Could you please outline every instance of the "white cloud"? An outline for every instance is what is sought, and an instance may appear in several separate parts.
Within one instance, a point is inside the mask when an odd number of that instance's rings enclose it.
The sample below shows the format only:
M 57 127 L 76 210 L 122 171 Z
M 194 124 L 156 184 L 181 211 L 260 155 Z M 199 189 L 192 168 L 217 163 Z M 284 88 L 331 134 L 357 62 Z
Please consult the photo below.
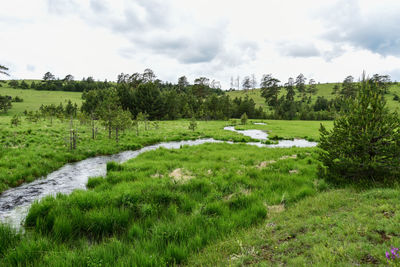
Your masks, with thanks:
M 254 73 L 259 78 L 266 73 L 271 73 L 283 81 L 300 73 L 322 82 L 343 80 L 347 75 L 359 76 L 363 69 L 370 73 L 383 72 L 398 73 L 400 46 L 397 15 L 400 10 L 400 4 L 395 1 L 352 0 L 323 2 L 316 0 L 294 1 L 265 0 L 234 1 L 155 0 L 139 1 L 117 0 L 43 0 L 32 1 L 14 0 L 3 3 L 0 12 L 0 26 L 2 30 L 0 37 L 0 63 L 9 67 L 13 78 L 41 78 L 45 72 L 50 71 L 61 78 L 70 73 L 79 79 L 90 75 L 96 78 L 114 80 L 120 72 L 130 73 L 143 71 L 147 67 L 152 68 L 160 79 L 175 82 L 179 76 L 186 75 L 191 81 L 200 76 L 207 76 L 221 81 L 224 88 L 228 87 L 231 76 L 245 76 Z

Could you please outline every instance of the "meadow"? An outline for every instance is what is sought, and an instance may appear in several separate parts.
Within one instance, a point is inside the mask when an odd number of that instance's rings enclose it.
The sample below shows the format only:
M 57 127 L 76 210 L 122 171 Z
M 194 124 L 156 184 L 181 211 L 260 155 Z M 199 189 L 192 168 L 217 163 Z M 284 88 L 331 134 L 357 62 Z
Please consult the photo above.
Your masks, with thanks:
M 236 125 L 236 129 L 258 129 L 268 132 L 271 139 L 285 139 L 302 138 L 318 141 L 320 123 L 329 129 L 334 125 L 331 121 L 301 121 L 249 120 L 246 125 L 237 125 L 238 120 L 218 121 L 197 121 L 197 128 L 193 131 L 188 129 L 190 121 L 184 120 L 150 122 L 147 127 L 141 122 L 139 129 L 131 128 L 122 133 L 118 142 L 109 138 L 102 124 L 97 124 L 98 134 L 94 140 L 91 135 L 91 126 L 74 120 L 74 127 L 78 132 L 77 148 L 71 151 L 68 144 L 70 121 L 42 119 L 36 123 L 27 121 L 23 115 L 21 126 L 10 126 L 11 115 L 28 108 L 37 109 L 37 103 L 22 102 L 15 105 L 8 115 L 0 117 L 0 192 L 41 177 L 67 163 L 98 155 L 111 154 L 126 150 L 134 150 L 157 142 L 209 138 L 235 142 L 194 146 L 184 146 L 179 149 L 163 149 L 147 152 L 123 164 L 107 163 L 107 177 L 93 177 L 89 179 L 86 190 L 77 190 L 69 195 L 50 196 L 33 204 L 25 221 L 24 232 L 0 223 L 0 266 L 211 266 L 241 266 L 245 265 L 268 266 L 301 266 L 398 265 L 398 259 L 388 261 L 385 254 L 391 247 L 400 247 L 399 186 L 360 189 L 353 186 L 339 187 L 328 184 L 318 176 L 318 148 L 261 148 L 243 143 L 255 140 L 234 132 L 223 130 L 226 125 Z M 76 102 L 80 97 L 80 93 L 53 92 L 55 97 L 46 98 L 47 92 L 37 91 L 37 100 L 45 98 L 56 105 L 74 95 Z M 262 121 L 266 125 L 254 125 Z
M 81 97 L 82 93 L 74 92 L 47 91 L 41 91 L 29 89 L 15 89 L 7 87 L 0 87 L 0 95 L 6 95 L 14 97 L 18 96 L 23 99 L 23 102 L 12 103 L 12 109 L 6 114 L 0 113 L 0 117 L 5 117 L 23 113 L 25 110 L 30 111 L 35 111 L 39 109 L 41 105 L 48 105 L 52 104 L 59 105 L 61 102 L 64 106 L 70 99 L 72 103 L 76 103 L 79 107 L 81 105 L 82 101 Z
M 385 252 L 400 245 L 398 216 L 400 188 L 359 189 L 350 187 L 336 188 L 319 179 L 318 174 L 317 148 L 260 148 L 243 144 L 223 144 L 207 144 L 191 147 L 185 146 L 177 150 L 160 149 L 145 153 L 123 164 L 108 163 L 106 177 L 93 177 L 88 182 L 86 191 L 78 190 L 68 196 L 48 197 L 32 205 L 25 222 L 26 232 L 22 234 L 4 225 L 0 227 L 0 251 L 5 266 L 154 266 L 181 265 L 194 266 L 291 265 L 386 265 Z
M 258 108 L 260 106 L 264 108 L 264 110 L 268 112 L 270 108 L 266 105 L 265 100 L 261 95 L 261 89 L 250 89 L 248 90 L 242 90 L 228 91 L 227 93 L 231 98 L 248 96 L 249 98 L 253 99 Z M 340 85 L 340 83 L 328 83 L 324 84 L 317 84 L 316 86 L 317 90 L 316 94 L 312 96 L 312 103 L 319 97 L 324 97 L 329 100 L 333 99 L 335 95 L 332 95 L 332 90 L 335 85 Z M 395 95 L 400 96 L 400 84 L 394 84 L 389 87 L 389 93 L 385 95 L 385 100 L 386 98 L 388 108 L 393 111 L 398 111 L 400 105 L 399 101 L 393 99 Z M 281 91 L 281 96 L 284 95 L 285 91 L 283 88 Z M 298 94 L 295 96 L 298 101 L 301 97 Z
M 245 229 L 263 222 L 269 213 L 276 209 L 289 207 L 301 199 L 315 194 L 327 186 L 316 178 L 316 155 L 314 149 L 277 149 L 259 148 L 242 144 L 206 144 L 193 147 L 185 146 L 178 150 L 160 149 L 146 153 L 124 164 L 108 163 L 107 178 L 97 177 L 88 180 L 88 191 L 76 191 L 68 196 L 49 197 L 32 206 L 25 222 L 30 234 L 11 238 L 17 238 L 14 243 L 8 242 L 3 249 L 4 261 L 8 264 L 17 264 L 31 266 L 89 266 L 94 263 L 110 266 L 159 266 L 185 263 L 189 256 L 206 246 L 231 234 L 240 229 Z
M 139 126 L 139 136 L 136 128 L 131 128 L 121 133 L 118 142 L 113 139 L 108 139 L 107 132 L 101 124 L 97 123 L 97 137 L 92 140 L 92 129 L 90 125 L 81 123 L 77 120 L 72 121 L 78 134 L 77 147 L 73 152 L 69 148 L 70 120 L 43 119 L 36 123 L 27 121 L 25 116 L 21 116 L 21 126 L 10 126 L 11 116 L 0 116 L 0 138 L 2 145 L 0 149 L 0 192 L 8 188 L 17 186 L 43 176 L 55 170 L 68 163 L 99 155 L 108 155 L 127 150 L 135 150 L 147 145 L 165 141 L 190 140 L 202 138 L 212 138 L 220 140 L 239 142 L 250 142 L 251 138 L 232 132 L 223 130 L 224 126 L 231 125 L 233 121 L 198 121 L 196 131 L 188 130 L 189 120 L 151 122 L 147 128 L 143 122 Z M 318 130 L 320 122 L 314 121 L 306 122 L 264 121 L 272 127 L 261 125 L 252 125 L 257 129 L 269 131 L 271 136 L 278 136 L 286 138 L 306 138 L 318 141 Z M 62 100 L 65 96 L 63 92 L 54 92 L 60 94 L 58 99 Z M 331 127 L 332 123 L 324 121 L 324 126 Z M 253 120 L 248 122 L 252 124 Z M 14 106 L 10 113 L 14 110 Z

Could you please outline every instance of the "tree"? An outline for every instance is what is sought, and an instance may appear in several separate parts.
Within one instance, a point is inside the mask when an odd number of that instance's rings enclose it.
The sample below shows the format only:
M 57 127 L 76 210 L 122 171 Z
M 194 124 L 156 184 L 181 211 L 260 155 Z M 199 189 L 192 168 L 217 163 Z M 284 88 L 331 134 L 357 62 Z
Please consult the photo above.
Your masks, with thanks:
M 146 70 L 145 68 L 143 75 L 142 75 L 144 82 L 154 82 L 155 80 L 156 76 L 153 71 L 154 70 L 152 70 L 148 68 Z
M 193 131 L 193 132 L 195 131 L 197 127 L 197 123 L 195 118 L 193 116 L 192 119 L 190 121 L 188 129 Z
M 287 83 L 285 84 L 285 88 L 287 92 L 286 96 L 286 100 L 293 102 L 294 100 L 295 93 L 294 88 L 294 80 L 293 78 L 289 78 Z
M 16 89 L 20 86 L 18 81 L 16 80 L 11 80 L 8 85 L 12 88 Z
M 14 115 L 11 120 L 11 125 L 17 127 L 18 127 L 18 126 L 21 122 L 21 120 L 19 115 Z
M 29 89 L 29 84 L 24 80 L 22 80 L 19 86 L 21 89 Z
M 377 86 L 381 88 L 385 94 L 389 93 L 388 89 L 391 82 L 391 80 L 389 75 L 384 75 L 374 74 L 371 79 L 371 81 L 377 84 Z
M 51 81 L 55 80 L 55 76 L 50 72 L 46 72 L 43 77 L 43 80 L 46 81 Z
M 9 76 L 8 72 L 6 71 L 10 70 L 6 67 L 2 65 L 0 65 L 0 74 L 2 74 L 8 76 Z
M 0 112 L 7 113 L 8 110 L 11 109 L 12 106 L 11 101 L 12 103 L 12 98 L 8 96 L 1 96 L 0 94 Z
M 304 102 L 306 98 L 306 88 L 305 83 L 307 79 L 303 74 L 299 74 L 296 78 L 295 84 L 296 86 L 297 91 L 302 95 L 302 101 Z
M 115 121 L 122 109 L 120 105 L 119 100 L 116 89 L 112 88 L 112 89 L 105 90 L 106 92 L 102 101 L 97 108 L 96 112 L 99 116 L 101 120 L 103 125 L 108 129 L 108 136 L 110 140 L 111 138 L 111 134 L 113 129 L 115 125 Z
M 309 85 L 306 89 L 306 92 L 309 94 L 310 100 L 313 94 L 314 95 L 316 94 L 318 90 L 316 86 L 315 80 L 314 79 L 310 79 L 309 81 Z
M 134 112 L 132 114 L 136 115 L 140 112 L 148 114 L 150 119 L 157 119 L 161 117 L 163 112 L 162 108 L 163 102 L 162 103 L 161 93 L 158 87 L 151 82 L 141 84 L 134 90 L 132 95 Z
M 209 87 L 210 81 L 208 78 L 204 77 L 199 77 L 194 80 L 194 85 L 192 89 L 194 94 L 199 97 L 201 97 L 203 98 L 207 96 L 209 92 Z
M 185 91 L 186 87 L 189 86 L 189 83 L 186 76 L 181 76 L 178 80 L 177 86 L 178 84 L 179 91 Z
M 332 89 L 332 93 L 330 94 L 337 96 L 338 96 L 339 92 L 340 92 L 340 88 L 338 84 L 337 85 L 336 83 Z
M 50 123 L 52 126 L 53 118 L 59 113 L 59 109 L 53 104 L 47 105 L 43 105 L 43 103 L 39 109 L 39 110 L 43 117 L 49 117 L 50 119 Z
M 91 76 L 90 76 L 85 79 L 83 79 L 84 82 L 89 83 L 95 83 L 95 81 L 93 77 Z
M 247 90 L 251 88 L 252 87 L 251 78 L 249 76 L 245 76 L 242 83 L 242 88 L 245 90 Z
M 242 125 L 246 125 L 247 123 L 248 117 L 246 113 L 243 113 L 240 119 L 241 121 L 241 123 Z
M 276 107 L 278 104 L 278 99 L 280 91 L 279 82 L 281 81 L 277 80 L 279 79 L 273 78 L 271 74 L 266 74 L 268 75 L 263 75 L 260 85 L 261 89 L 261 96 L 265 98 L 266 103 L 270 106 Z
M 119 132 L 122 131 L 126 130 L 127 128 L 131 127 L 132 123 L 131 114 L 129 111 L 124 111 L 120 106 L 118 110 L 117 109 L 117 114 L 113 121 L 113 127 L 115 130 L 115 139 L 118 144 L 119 140 Z
M 348 99 L 349 103 L 349 112 L 344 114 L 334 121 L 334 128 L 329 132 L 322 124 L 320 130 L 320 150 L 319 158 L 323 165 L 321 172 L 330 181 L 335 183 L 354 182 L 398 181 L 400 172 L 400 162 L 399 158 L 400 150 L 400 121 L 396 113 L 390 113 L 386 107 L 383 93 L 376 83 L 366 79 L 364 74 L 356 99 Z
M 70 82 L 74 80 L 74 76 L 73 76 L 70 74 L 68 74 L 68 76 L 67 74 L 63 80 L 65 82 Z
M 357 93 L 357 88 L 354 82 L 354 78 L 351 76 L 347 76 L 343 82 L 342 85 L 342 89 L 340 93 L 342 95 L 347 98 L 355 98 L 355 97 Z

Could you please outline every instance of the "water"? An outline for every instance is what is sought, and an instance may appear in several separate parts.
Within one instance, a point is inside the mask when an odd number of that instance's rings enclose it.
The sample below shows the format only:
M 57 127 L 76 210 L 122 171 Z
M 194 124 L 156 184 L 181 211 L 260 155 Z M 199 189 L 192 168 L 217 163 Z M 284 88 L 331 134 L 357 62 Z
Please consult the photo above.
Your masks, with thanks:
M 254 142 L 248 143 L 247 144 L 251 145 L 255 145 L 259 147 L 271 147 L 269 148 L 278 147 L 284 148 L 297 147 L 313 147 L 317 145 L 317 143 L 315 142 L 311 142 L 304 139 L 296 139 L 292 140 L 279 140 L 277 144 L 263 144 L 258 142 Z M 233 131 L 258 140 L 262 140 L 263 141 L 268 139 L 268 135 L 265 131 L 250 129 L 252 130 L 236 130 L 233 126 L 229 126 L 224 128 L 226 130 Z
M 38 179 L 30 183 L 4 191 L 0 196 L 0 221 L 7 223 L 16 227 L 20 226 L 28 211 L 31 204 L 36 200 L 41 199 L 49 195 L 55 195 L 58 193 L 69 194 L 76 189 L 86 189 L 86 184 L 89 177 L 106 176 L 106 168 L 107 162 L 113 161 L 121 163 L 136 157 L 141 154 L 148 151 L 155 150 L 162 147 L 169 149 L 178 149 L 182 146 L 187 145 L 192 146 L 207 143 L 221 143 L 222 141 L 211 139 L 200 139 L 194 140 L 174 142 L 166 142 L 148 146 L 136 151 L 127 151 L 109 156 L 100 156 L 86 159 L 75 163 L 67 164 L 58 170 L 51 173 L 44 179 Z
M 101 156 L 90 158 L 71 164 L 67 164 L 58 170 L 51 173 L 44 179 L 38 179 L 28 184 L 24 184 L 20 186 L 3 192 L 0 196 L 0 221 L 7 223 L 17 228 L 19 228 L 28 212 L 30 205 L 35 201 L 49 195 L 55 195 L 58 193 L 69 194 L 76 189 L 86 189 L 86 184 L 89 177 L 106 176 L 106 163 L 112 161 L 122 163 L 143 153 L 163 147 L 169 149 L 178 149 L 182 146 L 187 145 L 192 146 L 207 143 L 221 143 L 224 141 L 215 140 L 211 139 L 204 139 L 174 142 L 166 142 L 144 147 L 140 150 L 123 152 L 109 156 Z M 291 147 L 295 146 L 302 147 L 309 147 L 316 146 L 317 143 L 299 139 L 297 140 L 280 140 L 278 144 L 273 144 L 269 145 L 258 142 L 249 142 L 248 145 L 254 145 L 260 147 Z M 268 134 L 260 130 L 236 130 L 230 126 L 223 129 L 233 131 L 258 140 L 267 140 Z

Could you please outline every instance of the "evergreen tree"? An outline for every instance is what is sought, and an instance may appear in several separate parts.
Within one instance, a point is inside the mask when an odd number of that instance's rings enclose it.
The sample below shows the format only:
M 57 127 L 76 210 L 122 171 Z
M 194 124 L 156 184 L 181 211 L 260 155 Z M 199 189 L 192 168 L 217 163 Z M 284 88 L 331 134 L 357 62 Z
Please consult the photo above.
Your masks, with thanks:
M 320 130 L 321 135 L 319 147 L 321 148 L 319 157 L 323 165 L 321 172 L 331 181 L 336 183 L 345 182 L 358 182 L 362 181 L 367 182 L 395 180 L 398 181 L 400 172 L 400 121 L 396 113 L 390 113 L 386 107 L 383 92 L 373 81 L 366 80 L 364 76 L 361 86 L 356 99 L 349 100 L 349 111 L 334 121 L 334 128 L 329 132 L 322 124 Z

